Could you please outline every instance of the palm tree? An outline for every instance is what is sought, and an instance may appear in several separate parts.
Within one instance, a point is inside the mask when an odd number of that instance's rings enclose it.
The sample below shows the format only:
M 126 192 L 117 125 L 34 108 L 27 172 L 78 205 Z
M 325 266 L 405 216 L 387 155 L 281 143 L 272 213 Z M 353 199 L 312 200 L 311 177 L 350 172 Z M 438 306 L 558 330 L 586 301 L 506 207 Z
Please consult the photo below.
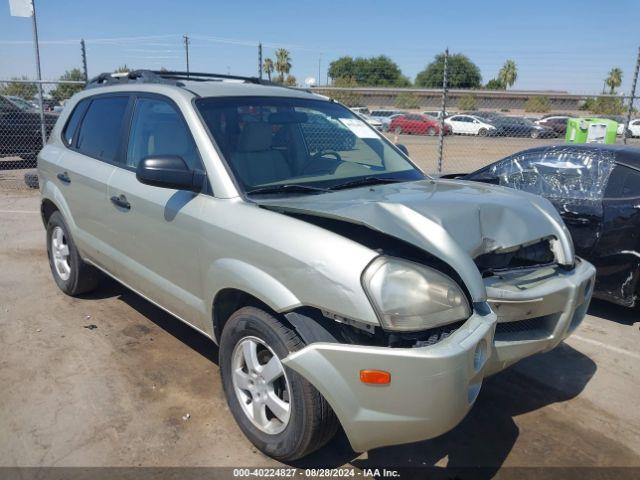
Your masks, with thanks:
M 498 80 L 507 88 L 513 86 L 513 85 L 517 79 L 517 67 L 515 61 L 509 59 L 505 61 L 504 65 L 503 65 L 498 74 Z
M 610 94 L 615 94 L 615 89 L 621 85 L 623 73 L 621 69 L 617 67 L 613 67 L 610 71 L 606 79 L 605 78 L 605 83 L 609 86 L 610 90 Z
M 291 68 L 291 59 L 289 51 L 283 48 L 278 48 L 275 53 L 276 59 L 275 70 L 279 73 L 278 80 L 280 83 L 284 82 L 285 75 L 289 73 Z
M 272 59 L 268 58 L 265 58 L 262 68 L 264 73 L 266 73 L 267 76 L 269 81 L 271 82 L 271 75 L 274 70 L 274 65 Z

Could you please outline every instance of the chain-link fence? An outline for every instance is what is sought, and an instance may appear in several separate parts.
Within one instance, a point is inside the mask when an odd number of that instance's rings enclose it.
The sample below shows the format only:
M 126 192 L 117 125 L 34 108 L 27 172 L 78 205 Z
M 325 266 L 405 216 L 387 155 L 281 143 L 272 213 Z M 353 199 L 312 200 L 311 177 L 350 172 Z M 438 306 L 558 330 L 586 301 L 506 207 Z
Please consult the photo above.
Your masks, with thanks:
M 444 87 L 451 72 L 445 67 L 440 73 L 443 87 L 433 88 L 350 86 L 360 83 L 357 78 L 350 78 L 348 82 L 332 80 L 332 86 L 314 86 L 311 90 L 331 97 L 345 104 L 360 114 L 395 143 L 406 145 L 411 158 L 428 174 L 470 172 L 519 151 L 538 146 L 577 141 L 603 141 L 640 146 L 640 119 L 637 99 L 619 95 L 582 95 L 550 90 L 523 91 L 500 88 L 461 89 Z M 44 115 L 40 114 L 39 103 L 36 99 L 37 84 L 27 80 L 0 80 L 0 189 L 24 188 L 35 185 L 31 174 L 36 165 L 36 156 L 42 145 L 42 130 L 48 136 L 63 107 L 63 99 L 84 86 L 82 81 L 44 82 Z
M 84 81 L 61 81 L 43 82 L 45 95 L 42 102 L 42 113 L 37 95 L 38 88 L 35 81 L 13 79 L 11 80 L 0 80 L 0 136 L 0 189 L 36 188 L 37 184 L 35 173 L 37 155 L 53 128 L 63 107 L 63 103 L 51 97 L 51 91 L 63 89 L 65 97 L 84 87 Z
M 611 95 L 588 96 L 555 92 L 544 92 L 473 90 L 448 90 L 442 109 L 443 89 L 373 88 L 343 88 L 323 87 L 315 90 L 350 105 L 393 141 L 406 146 L 412 159 L 427 173 L 467 173 L 524 149 L 573 141 L 605 141 L 640 146 L 640 117 L 636 116 L 637 97 L 634 102 L 631 118 L 624 137 L 630 97 Z

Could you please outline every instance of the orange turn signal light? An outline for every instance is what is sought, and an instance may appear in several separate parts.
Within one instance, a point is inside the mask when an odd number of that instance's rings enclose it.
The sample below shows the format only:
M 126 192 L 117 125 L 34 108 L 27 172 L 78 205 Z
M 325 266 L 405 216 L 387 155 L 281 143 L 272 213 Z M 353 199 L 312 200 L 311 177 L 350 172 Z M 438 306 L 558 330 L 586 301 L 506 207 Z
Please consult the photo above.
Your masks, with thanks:
M 391 376 L 389 372 L 378 370 L 360 370 L 360 378 L 361 382 L 368 384 L 384 385 L 389 384 L 391 380 Z

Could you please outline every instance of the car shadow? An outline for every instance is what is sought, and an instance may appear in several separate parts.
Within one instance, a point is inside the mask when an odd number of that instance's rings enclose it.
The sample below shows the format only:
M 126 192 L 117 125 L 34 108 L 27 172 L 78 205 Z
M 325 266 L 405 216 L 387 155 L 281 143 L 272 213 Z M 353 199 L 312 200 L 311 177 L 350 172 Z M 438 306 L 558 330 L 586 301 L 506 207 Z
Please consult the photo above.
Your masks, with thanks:
M 599 299 L 593 299 L 588 310 L 588 314 L 593 316 L 625 325 L 632 325 L 640 321 L 639 308 L 629 308 Z
M 81 296 L 79 298 L 90 300 L 103 299 L 117 297 L 159 327 L 218 366 L 218 346 L 210 339 L 150 302 L 113 279 L 105 276 L 100 282 L 99 287 L 92 292 Z
M 443 474 L 466 479 L 464 472 L 472 474 L 473 478 L 492 478 L 502 465 L 514 446 L 520 433 L 514 417 L 543 408 L 551 404 L 570 400 L 580 394 L 597 369 L 596 364 L 588 357 L 564 343 L 550 352 L 533 356 L 506 370 L 485 380 L 480 394 L 473 408 L 461 423 L 449 432 L 436 438 L 416 443 L 376 449 L 368 452 L 365 460 L 351 449 L 344 433 L 340 432 L 332 442 L 310 456 L 294 464 L 299 468 L 336 467 L 349 463 L 356 467 L 364 469 L 369 468 L 428 469 L 423 472 L 433 475 Z M 475 470 L 467 472 L 470 467 Z

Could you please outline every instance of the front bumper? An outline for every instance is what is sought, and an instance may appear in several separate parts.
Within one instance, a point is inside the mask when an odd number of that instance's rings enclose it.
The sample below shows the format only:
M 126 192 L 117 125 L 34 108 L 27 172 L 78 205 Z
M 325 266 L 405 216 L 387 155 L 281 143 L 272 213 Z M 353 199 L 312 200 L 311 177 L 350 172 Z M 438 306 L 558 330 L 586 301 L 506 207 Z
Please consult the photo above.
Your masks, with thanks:
M 593 288 L 594 267 L 581 260 L 571 272 L 555 270 L 537 275 L 521 273 L 487 281 L 487 290 L 492 311 L 485 315 L 475 313 L 453 334 L 434 345 L 417 348 L 393 348 L 331 343 L 314 343 L 284 358 L 283 363 L 302 375 L 315 386 L 330 404 L 341 423 L 354 451 L 364 451 L 383 446 L 423 440 L 441 435 L 456 426 L 469 411 L 477 397 L 484 377 L 500 370 L 528 355 L 553 348 L 579 324 L 587 309 Z M 359 382 L 359 372 L 366 369 L 390 371 L 392 381 L 387 385 L 370 385 Z M 511 329 L 498 326 L 527 321 L 534 326 L 534 320 L 547 329 L 529 331 L 521 325 Z

